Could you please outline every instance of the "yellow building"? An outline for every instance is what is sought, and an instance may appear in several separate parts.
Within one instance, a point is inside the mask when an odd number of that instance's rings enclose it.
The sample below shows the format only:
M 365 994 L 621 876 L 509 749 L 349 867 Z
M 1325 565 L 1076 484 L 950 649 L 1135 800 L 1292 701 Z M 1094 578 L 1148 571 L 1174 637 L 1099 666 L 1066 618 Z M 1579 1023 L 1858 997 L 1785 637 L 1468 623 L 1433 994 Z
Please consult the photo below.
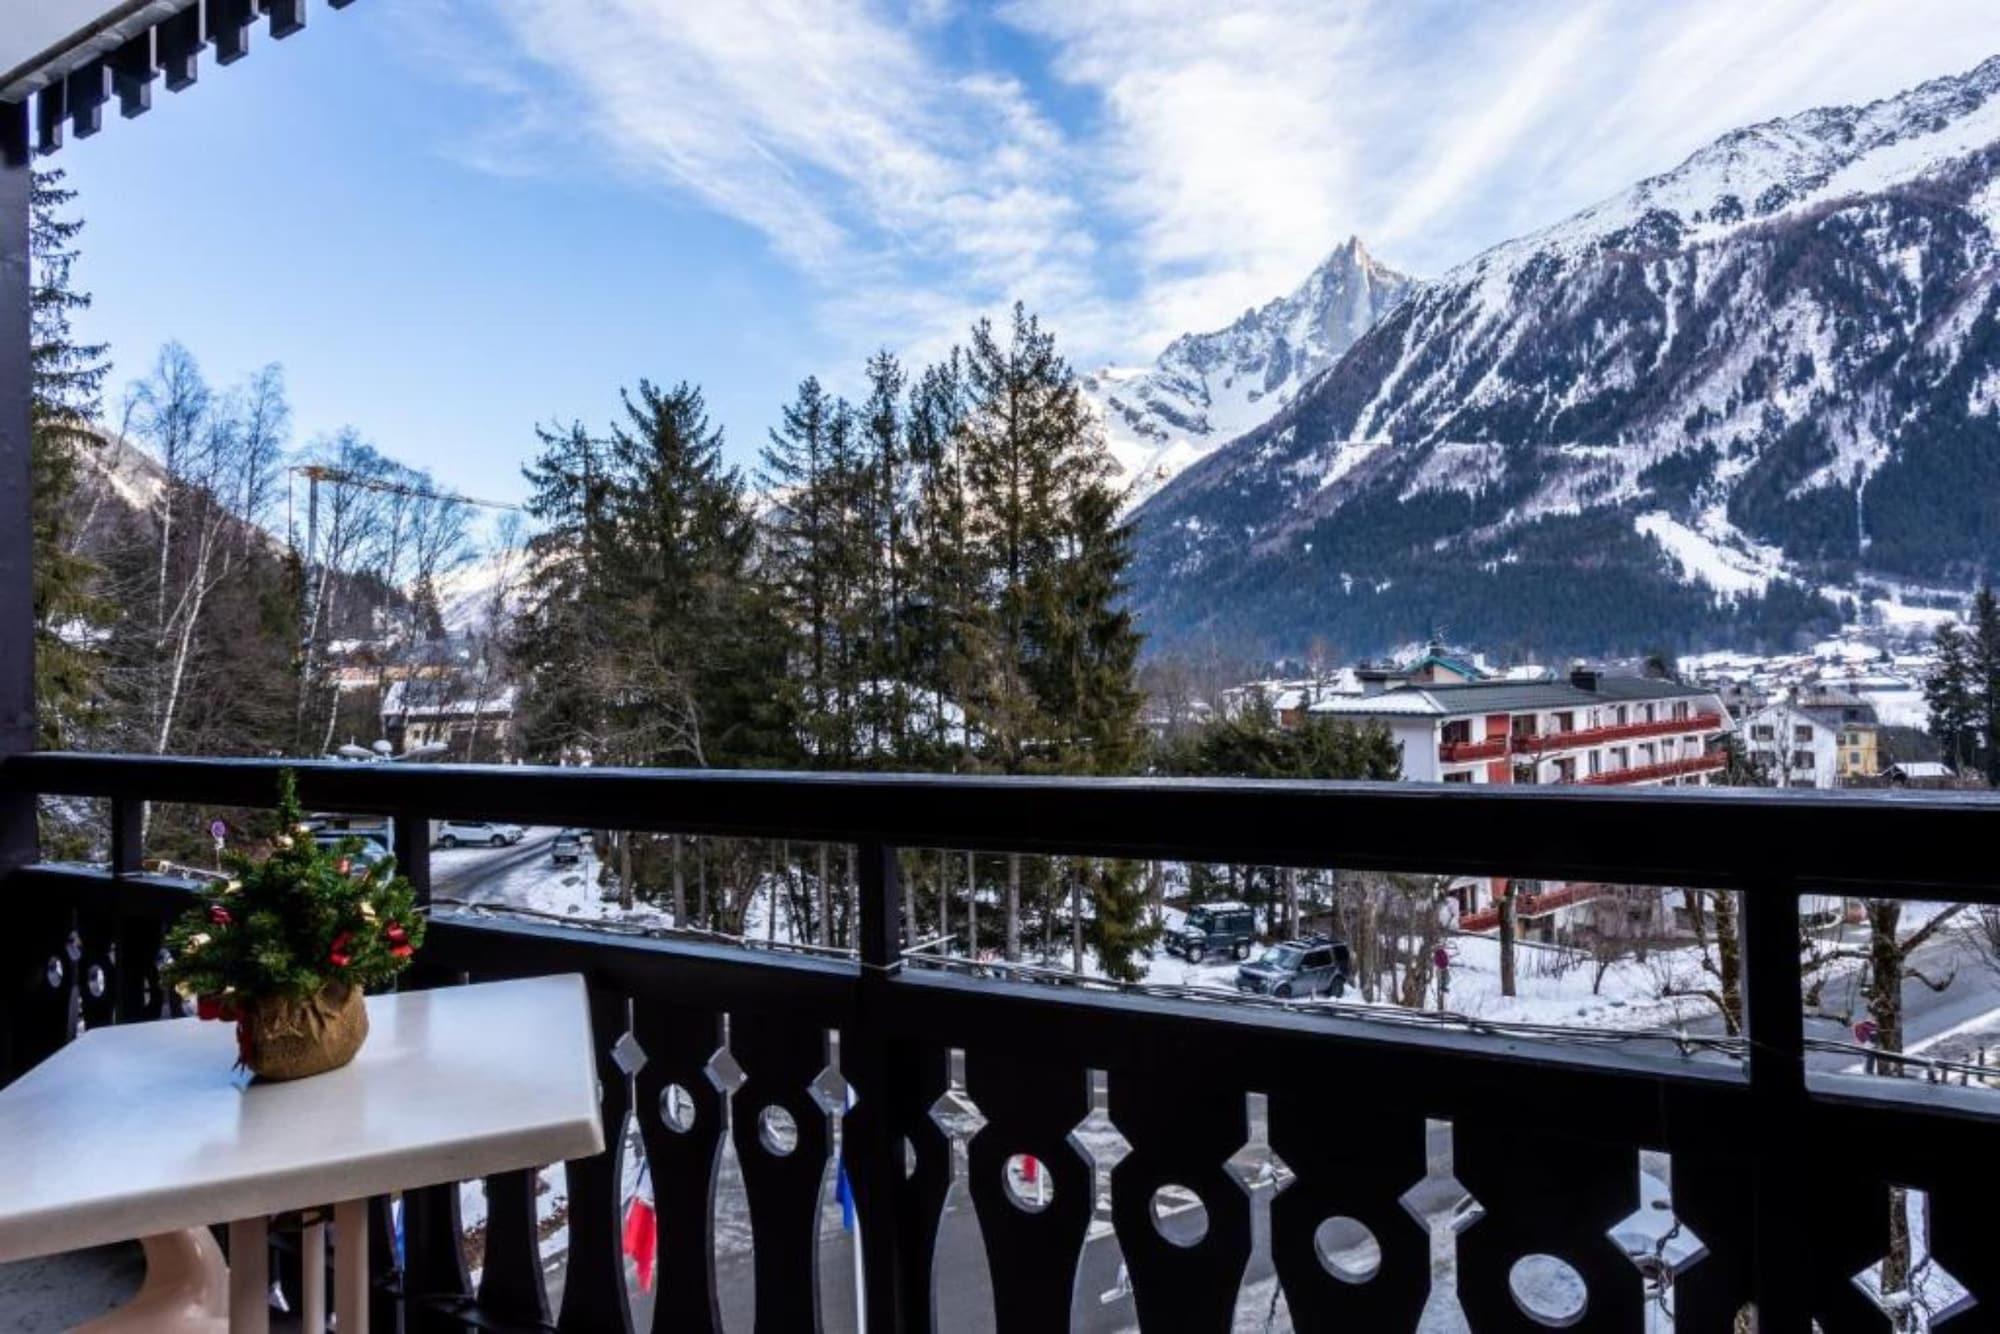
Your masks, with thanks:
M 1842 779 L 1853 777 L 1873 777 L 1879 772 L 1878 733 L 1876 725 L 1864 723 L 1842 723 L 1838 733 L 1837 774 Z

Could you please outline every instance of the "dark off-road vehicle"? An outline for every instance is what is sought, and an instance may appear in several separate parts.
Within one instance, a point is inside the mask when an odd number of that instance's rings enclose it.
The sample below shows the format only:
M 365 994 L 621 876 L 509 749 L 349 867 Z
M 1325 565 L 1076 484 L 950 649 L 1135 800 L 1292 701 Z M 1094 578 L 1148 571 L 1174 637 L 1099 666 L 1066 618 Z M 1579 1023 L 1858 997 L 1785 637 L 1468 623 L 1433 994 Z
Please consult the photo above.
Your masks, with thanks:
M 1348 945 L 1320 936 L 1272 945 L 1257 959 L 1239 966 L 1235 985 L 1240 991 L 1286 999 L 1329 995 L 1338 998 L 1344 993 L 1351 961 Z
M 1190 910 L 1182 926 L 1164 933 L 1161 941 L 1169 953 L 1185 958 L 1189 963 L 1199 963 L 1208 958 L 1227 955 L 1238 960 L 1246 959 L 1254 945 L 1254 923 L 1252 910 L 1241 902 L 1199 904 Z

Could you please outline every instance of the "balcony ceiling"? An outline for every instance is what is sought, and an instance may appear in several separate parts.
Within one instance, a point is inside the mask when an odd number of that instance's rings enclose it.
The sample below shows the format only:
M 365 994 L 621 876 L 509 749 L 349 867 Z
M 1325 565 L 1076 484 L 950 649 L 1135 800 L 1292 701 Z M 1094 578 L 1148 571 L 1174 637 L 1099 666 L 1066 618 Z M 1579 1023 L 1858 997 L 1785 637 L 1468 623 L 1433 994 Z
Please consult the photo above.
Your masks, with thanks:
M 154 82 L 179 92 L 196 82 L 202 53 L 208 50 L 219 67 L 248 55 L 253 26 L 268 15 L 270 37 L 283 39 L 303 29 L 311 0 L 0 0 L 0 153 L 13 162 L 23 161 L 31 148 L 42 156 L 59 151 L 69 133 L 85 138 L 103 129 L 105 107 L 115 102 L 122 117 L 136 117 L 150 108 Z M 332 8 L 343 8 L 352 0 L 324 0 Z

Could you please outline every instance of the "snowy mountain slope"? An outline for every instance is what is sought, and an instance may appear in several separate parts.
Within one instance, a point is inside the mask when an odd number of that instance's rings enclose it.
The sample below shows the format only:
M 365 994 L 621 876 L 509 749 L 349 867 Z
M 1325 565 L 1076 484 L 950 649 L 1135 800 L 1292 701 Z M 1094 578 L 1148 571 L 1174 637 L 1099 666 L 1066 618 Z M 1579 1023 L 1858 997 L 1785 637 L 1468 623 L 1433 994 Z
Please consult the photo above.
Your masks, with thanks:
M 1176 338 L 1150 368 L 1107 368 L 1083 379 L 1084 390 L 1103 419 L 1110 447 L 1138 501 L 1220 445 L 1263 423 L 1400 302 L 1413 286 L 1413 280 L 1377 262 L 1354 237 L 1335 249 L 1292 293 L 1248 311 L 1226 329 Z
M 1833 613 L 1810 588 L 1854 589 L 1872 575 L 1966 585 L 2000 557 L 2000 57 L 1868 107 L 1821 109 L 1727 134 L 1679 165 L 1545 230 L 1504 243 L 1416 290 L 1270 421 L 1193 466 L 1140 509 L 1139 602 L 1155 637 L 1247 634 L 1276 649 L 1322 634 L 1365 648 L 1402 640 L 1445 618 L 1460 637 L 1530 633 L 1548 647 L 1591 649 L 1788 634 Z

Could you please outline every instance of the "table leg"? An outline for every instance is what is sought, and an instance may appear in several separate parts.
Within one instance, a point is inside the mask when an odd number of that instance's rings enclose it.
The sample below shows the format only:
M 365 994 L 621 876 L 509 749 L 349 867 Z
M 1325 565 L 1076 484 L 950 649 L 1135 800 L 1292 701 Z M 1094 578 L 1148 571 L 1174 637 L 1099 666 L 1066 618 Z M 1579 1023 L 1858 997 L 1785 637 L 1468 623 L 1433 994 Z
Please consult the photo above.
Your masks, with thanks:
M 228 1271 L 219 1247 L 206 1227 L 146 1237 L 140 1241 L 146 1258 L 146 1274 L 138 1294 L 127 1305 L 72 1330 L 70 1334 L 224 1334 L 227 1323 Z
M 325 1334 L 326 1296 L 325 1242 L 326 1224 L 321 1222 L 307 1225 L 302 1229 L 300 1251 L 302 1280 L 301 1289 L 301 1329 L 304 1334 Z
M 269 1334 L 269 1268 L 267 1219 L 260 1218 L 233 1221 L 229 1226 L 229 1334 Z
M 340 1334 L 368 1334 L 370 1305 L 368 1200 L 341 1201 L 334 1206 L 335 1242 L 335 1313 Z

